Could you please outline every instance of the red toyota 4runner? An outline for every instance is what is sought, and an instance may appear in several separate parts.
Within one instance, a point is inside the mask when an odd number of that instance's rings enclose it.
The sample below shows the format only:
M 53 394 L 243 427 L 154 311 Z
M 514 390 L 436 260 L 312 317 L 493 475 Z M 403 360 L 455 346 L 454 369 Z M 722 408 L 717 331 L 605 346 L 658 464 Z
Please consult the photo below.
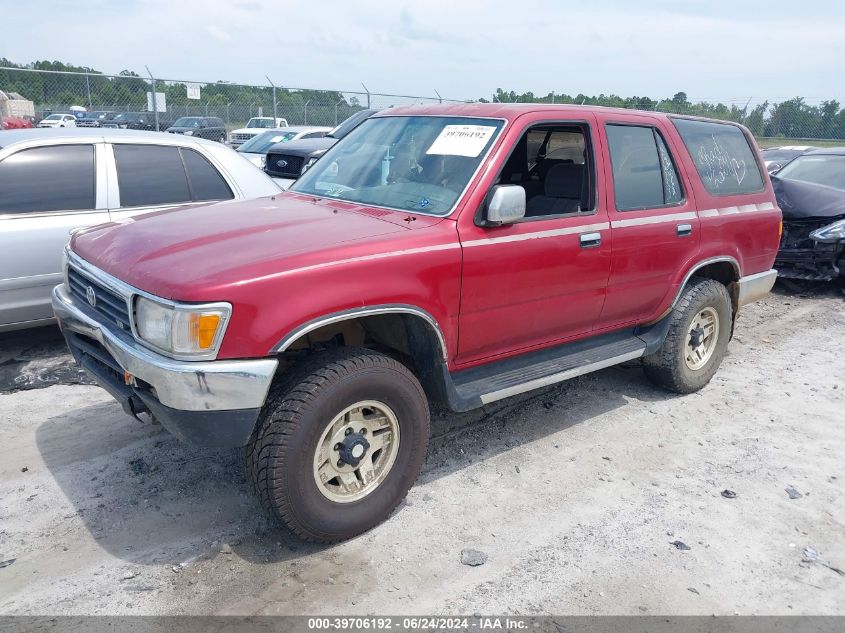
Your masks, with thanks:
M 66 282 L 54 289 L 54 309 L 74 356 L 133 415 L 148 413 L 179 438 L 202 445 L 247 446 L 247 466 L 264 506 L 301 537 L 323 543 L 349 538 L 382 522 L 404 497 L 420 471 L 426 453 L 431 405 L 462 411 L 639 357 L 648 377 L 666 389 L 686 394 L 707 385 L 723 358 L 741 305 L 765 295 L 774 283 L 781 215 L 754 142 L 747 129 L 732 123 L 632 111 L 571 106 L 464 104 L 395 108 L 369 119 L 330 150 L 286 192 L 270 198 L 161 212 L 76 232 L 67 251 Z

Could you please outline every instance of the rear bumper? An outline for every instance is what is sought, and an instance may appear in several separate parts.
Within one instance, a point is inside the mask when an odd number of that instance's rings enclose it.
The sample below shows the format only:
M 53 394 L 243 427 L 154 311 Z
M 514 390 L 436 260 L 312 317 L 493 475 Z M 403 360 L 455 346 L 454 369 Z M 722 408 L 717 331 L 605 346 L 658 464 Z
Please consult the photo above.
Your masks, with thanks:
M 164 357 L 141 346 L 128 334 L 116 332 L 104 326 L 83 306 L 74 301 L 62 284 L 53 289 L 53 308 L 63 333 L 75 358 L 95 379 L 98 383 L 120 402 L 126 412 L 133 415 L 149 411 L 170 431 L 182 440 L 208 446 L 243 446 L 249 438 L 278 366 L 277 359 L 235 360 L 194 362 L 178 361 Z
M 738 289 L 738 306 L 742 306 L 760 299 L 767 295 L 771 290 L 777 277 L 777 270 L 770 270 L 740 278 L 737 283 Z

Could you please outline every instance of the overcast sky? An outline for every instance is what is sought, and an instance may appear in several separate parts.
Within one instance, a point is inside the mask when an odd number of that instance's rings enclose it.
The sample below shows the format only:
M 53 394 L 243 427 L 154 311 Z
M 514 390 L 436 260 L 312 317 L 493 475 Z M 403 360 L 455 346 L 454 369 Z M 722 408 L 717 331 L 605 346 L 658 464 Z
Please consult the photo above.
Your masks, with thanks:
M 549 91 L 663 98 L 684 90 L 690 98 L 722 101 L 781 100 L 800 94 L 813 104 L 830 97 L 845 102 L 845 3 L 830 1 L 709 2 L 680 0 L 582 1 L 425 0 L 416 2 L 397 0 L 45 0 L 34 4 L 15 0 L 0 0 L 0 55 L 22 64 L 39 59 L 59 60 L 112 73 L 127 68 L 143 74 L 145 63 L 160 77 L 201 81 L 229 80 L 244 83 L 264 83 L 265 73 L 278 85 L 358 91 L 363 80 L 371 91 L 431 96 L 436 88 L 444 97 L 467 98 L 490 97 L 496 88 L 546 95 Z

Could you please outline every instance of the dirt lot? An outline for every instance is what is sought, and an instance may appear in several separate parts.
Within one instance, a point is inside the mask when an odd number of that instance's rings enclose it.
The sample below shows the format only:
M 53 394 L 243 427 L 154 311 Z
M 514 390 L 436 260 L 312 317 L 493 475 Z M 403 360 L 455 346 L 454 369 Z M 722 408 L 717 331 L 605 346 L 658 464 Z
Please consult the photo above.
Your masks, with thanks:
M 160 429 L 129 419 L 100 389 L 80 382 L 50 330 L 0 339 L 0 446 L 0 614 L 357 614 L 361 613 L 668 614 L 845 614 L 845 578 L 819 562 L 807 562 L 804 547 L 812 547 L 833 567 L 845 568 L 845 307 L 840 289 L 802 296 L 780 292 L 744 311 L 727 359 L 710 386 L 685 398 L 666 394 L 649 385 L 636 365 L 614 368 L 468 414 L 438 418 L 423 475 L 390 521 L 360 538 L 331 548 L 301 544 L 267 520 L 250 493 L 237 451 L 197 450 L 181 444 Z M 478 568 L 461 564 L 461 551 L 467 547 L 483 551 L 489 560 Z M 792 500 L 785 490 L 791 485 L 801 496 Z

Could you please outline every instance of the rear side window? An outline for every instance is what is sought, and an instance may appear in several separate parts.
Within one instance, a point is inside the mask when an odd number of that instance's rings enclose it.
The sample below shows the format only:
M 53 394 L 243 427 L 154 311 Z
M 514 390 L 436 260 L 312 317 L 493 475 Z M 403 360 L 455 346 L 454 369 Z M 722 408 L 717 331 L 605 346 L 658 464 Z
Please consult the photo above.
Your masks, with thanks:
M 234 198 L 232 192 L 219 172 L 205 157 L 193 150 L 182 148 L 181 152 L 188 175 L 193 201 L 225 200 Z
M 93 145 L 63 145 L 22 150 L 0 161 L 0 213 L 25 213 L 91 210 L 95 208 L 95 157 Z
M 741 129 L 733 125 L 713 122 L 684 119 L 673 119 L 674 124 L 692 158 L 698 173 L 706 189 L 713 195 L 731 195 L 752 193 L 761 191 L 764 186 L 762 176 L 758 167 L 754 152 Z
M 114 148 L 120 193 L 121 207 L 154 206 L 199 201 L 222 200 L 233 198 L 233 194 L 219 172 L 202 156 L 194 150 L 148 145 L 125 145 L 115 144 Z
M 675 165 L 661 136 L 654 128 L 647 126 L 617 125 L 607 125 L 606 127 L 612 166 L 616 207 L 619 211 L 654 208 L 678 204 L 683 200 L 683 194 Z
M 187 177 L 178 148 L 146 145 L 115 144 L 114 149 L 120 194 L 121 207 L 151 206 L 187 202 L 191 200 Z

